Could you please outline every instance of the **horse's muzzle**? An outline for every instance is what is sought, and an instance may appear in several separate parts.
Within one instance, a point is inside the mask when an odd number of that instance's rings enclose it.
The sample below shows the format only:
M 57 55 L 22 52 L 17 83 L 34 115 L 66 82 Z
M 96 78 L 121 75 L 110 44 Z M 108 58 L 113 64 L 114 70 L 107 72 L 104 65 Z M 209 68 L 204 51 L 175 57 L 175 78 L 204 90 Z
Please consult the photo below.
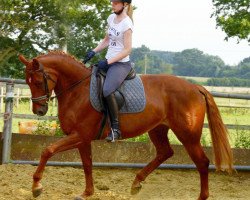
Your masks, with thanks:
M 46 105 L 38 107 L 36 110 L 33 110 L 33 113 L 38 115 L 39 116 L 43 116 L 47 113 L 48 109 L 48 105 L 46 103 Z

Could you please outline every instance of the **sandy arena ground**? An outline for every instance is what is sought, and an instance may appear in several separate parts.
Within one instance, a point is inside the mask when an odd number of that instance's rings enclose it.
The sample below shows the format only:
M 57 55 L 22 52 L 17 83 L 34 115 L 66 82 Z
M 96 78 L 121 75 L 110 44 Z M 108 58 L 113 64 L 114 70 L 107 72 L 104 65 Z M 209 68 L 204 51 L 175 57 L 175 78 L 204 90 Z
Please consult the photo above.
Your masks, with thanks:
M 95 194 L 88 200 L 193 200 L 197 199 L 199 191 L 199 179 L 197 171 L 193 170 L 178 170 L 160 169 L 151 174 L 143 183 L 143 187 L 140 193 L 134 196 L 130 195 L 130 189 L 135 173 L 140 169 L 124 169 L 94 168 L 93 172 L 95 187 Z M 42 182 L 44 189 L 43 193 L 36 200 L 71 200 L 83 191 L 84 187 L 83 172 L 81 168 L 63 167 L 46 167 Z M 31 191 L 32 177 L 36 167 L 28 165 L 15 165 L 9 164 L 7 165 L 0 165 L 0 200 L 33 200 Z M 239 172 L 232 175 L 228 175 L 223 173 L 215 173 L 213 170 L 210 174 L 210 196 L 209 200 L 245 200 L 250 199 L 250 172 Z

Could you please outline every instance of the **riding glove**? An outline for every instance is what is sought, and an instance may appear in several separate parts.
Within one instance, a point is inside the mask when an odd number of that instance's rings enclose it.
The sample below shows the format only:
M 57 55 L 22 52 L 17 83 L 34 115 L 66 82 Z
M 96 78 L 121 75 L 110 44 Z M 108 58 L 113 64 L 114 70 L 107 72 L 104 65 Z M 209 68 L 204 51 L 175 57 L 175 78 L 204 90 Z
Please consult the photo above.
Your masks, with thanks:
M 108 70 L 108 63 L 106 58 L 105 60 L 103 60 L 99 61 L 97 67 L 102 70 L 106 70 L 104 71 Z
M 87 62 L 95 56 L 95 52 L 93 50 L 89 50 L 91 51 L 88 51 L 85 57 L 83 62 L 86 63 Z

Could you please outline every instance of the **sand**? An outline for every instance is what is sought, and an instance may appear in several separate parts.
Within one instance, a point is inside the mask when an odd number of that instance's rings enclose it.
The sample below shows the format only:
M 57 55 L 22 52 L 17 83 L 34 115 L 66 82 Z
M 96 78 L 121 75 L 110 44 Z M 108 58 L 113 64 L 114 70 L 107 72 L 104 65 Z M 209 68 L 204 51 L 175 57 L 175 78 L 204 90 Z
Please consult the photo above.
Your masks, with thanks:
M 143 186 L 141 192 L 133 197 L 130 193 L 130 188 L 135 175 L 139 169 L 111 168 L 94 168 L 93 173 L 95 188 L 95 194 L 88 200 L 192 200 L 197 199 L 199 192 L 199 177 L 196 170 L 181 170 L 159 169 L 154 172 L 143 182 Z M 47 166 L 41 183 L 43 183 L 44 191 L 40 196 L 35 199 L 40 200 L 73 200 L 75 196 L 79 195 L 83 192 L 85 184 L 83 171 L 81 168 L 65 167 L 57 167 Z M 32 176 L 37 166 L 25 165 L 17 165 L 9 164 L 7 165 L 0 165 L 0 200 L 33 200 L 31 190 L 32 180 Z M 209 176 L 210 196 L 209 200 L 235 200 L 239 199 L 244 200 L 250 199 L 250 172 L 239 172 L 232 175 L 211 171 Z

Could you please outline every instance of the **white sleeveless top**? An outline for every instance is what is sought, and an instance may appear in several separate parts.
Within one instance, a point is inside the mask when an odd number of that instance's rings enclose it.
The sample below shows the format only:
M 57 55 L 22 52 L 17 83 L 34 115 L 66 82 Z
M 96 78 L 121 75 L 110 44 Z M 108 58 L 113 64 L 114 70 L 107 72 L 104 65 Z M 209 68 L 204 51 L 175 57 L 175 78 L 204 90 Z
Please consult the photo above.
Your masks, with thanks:
M 128 16 L 118 23 L 114 23 L 114 20 L 116 16 L 116 14 L 111 14 L 108 18 L 107 20 L 108 24 L 108 28 L 107 32 L 109 37 L 109 43 L 108 50 L 106 55 L 106 59 L 109 59 L 114 57 L 124 49 L 124 32 L 125 32 L 130 29 L 133 31 L 133 23 L 129 16 Z M 127 62 L 130 60 L 129 55 L 119 61 L 120 62 Z

